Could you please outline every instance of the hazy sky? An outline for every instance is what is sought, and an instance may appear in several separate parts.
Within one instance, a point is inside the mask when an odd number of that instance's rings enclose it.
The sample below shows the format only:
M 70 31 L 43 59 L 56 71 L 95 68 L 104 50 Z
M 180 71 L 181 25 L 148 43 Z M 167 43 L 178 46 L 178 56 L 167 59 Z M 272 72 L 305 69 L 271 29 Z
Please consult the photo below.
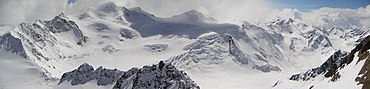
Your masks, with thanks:
M 117 5 L 127 7 L 140 7 L 144 10 L 157 16 L 162 17 L 170 17 L 174 15 L 177 15 L 190 10 L 197 10 L 203 13 L 204 15 L 216 18 L 220 21 L 230 22 L 236 20 L 254 21 L 258 21 L 266 18 L 263 16 L 274 15 L 278 15 L 288 17 L 300 17 L 300 11 L 319 13 L 326 12 L 328 10 L 320 8 L 326 7 L 338 9 L 349 8 L 353 9 L 350 15 L 357 11 L 359 16 L 367 16 L 370 15 L 356 10 L 360 10 L 369 11 L 370 7 L 366 8 L 365 7 L 370 4 L 370 0 L 0 0 L 0 24 L 18 24 L 22 22 L 33 22 L 38 19 L 43 20 L 49 20 L 53 17 L 63 12 L 69 11 L 66 8 L 69 3 L 74 3 L 76 7 L 82 8 L 87 7 L 96 7 L 101 4 L 105 2 L 110 1 L 116 2 Z M 284 9 L 287 8 L 297 8 L 299 11 L 289 10 Z M 334 10 L 337 11 L 344 12 L 341 10 Z M 348 10 L 344 11 L 348 13 Z
M 370 0 L 269 0 L 269 1 L 273 7 L 282 8 L 288 8 L 297 9 L 301 11 L 308 11 L 321 8 L 323 7 L 340 8 L 346 8 L 355 9 L 360 7 L 364 7 L 370 4 Z M 68 0 L 68 3 L 73 3 L 77 1 L 78 0 Z
M 323 7 L 340 8 L 346 8 L 355 9 L 360 7 L 364 7 L 370 4 L 370 0 L 270 0 L 272 1 L 272 5 L 279 8 L 296 8 L 301 11 L 309 11 L 314 9 L 318 9 Z

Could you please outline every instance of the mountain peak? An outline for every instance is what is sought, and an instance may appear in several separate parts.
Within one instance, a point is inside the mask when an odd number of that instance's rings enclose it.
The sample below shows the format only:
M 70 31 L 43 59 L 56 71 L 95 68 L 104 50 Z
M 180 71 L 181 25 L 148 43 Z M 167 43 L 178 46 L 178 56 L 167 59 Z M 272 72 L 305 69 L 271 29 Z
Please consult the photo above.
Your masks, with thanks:
M 190 16 L 194 15 L 195 16 L 204 17 L 204 15 L 200 12 L 196 10 L 189 10 L 191 11 L 184 12 L 183 15 L 187 15 Z
M 55 18 L 59 17 L 65 19 L 70 19 L 63 13 L 58 14 L 60 15 L 53 17 Z
M 130 8 L 127 10 L 133 11 L 138 13 L 147 14 L 145 15 L 155 16 L 143 10 L 142 8 L 138 7 L 132 7 L 134 8 Z
M 118 8 L 116 4 L 112 2 L 108 2 L 103 4 L 99 7 L 99 10 L 105 13 L 117 12 L 117 8 Z
M 212 22 L 216 21 L 216 19 L 209 17 L 204 16 L 202 13 L 196 10 L 192 10 L 185 12 L 179 15 L 176 15 L 168 19 L 171 21 L 175 21 L 186 22 L 190 23 L 197 22 Z

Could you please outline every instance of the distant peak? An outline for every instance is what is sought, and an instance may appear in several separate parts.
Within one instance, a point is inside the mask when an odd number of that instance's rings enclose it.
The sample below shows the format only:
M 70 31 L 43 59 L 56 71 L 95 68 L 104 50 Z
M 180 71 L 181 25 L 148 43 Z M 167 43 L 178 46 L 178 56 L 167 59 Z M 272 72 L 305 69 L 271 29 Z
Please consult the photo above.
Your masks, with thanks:
M 68 19 L 67 15 L 66 17 L 64 13 L 61 13 L 57 16 L 62 18 L 65 19 L 67 18 Z
M 212 22 L 216 21 L 216 19 L 209 17 L 204 16 L 202 13 L 196 10 L 191 10 L 186 12 L 185 12 L 179 15 L 176 15 L 170 18 L 171 19 L 179 21 L 188 22 Z
M 142 9 L 143 8 L 137 7 L 133 7 L 128 9 L 126 8 L 124 8 L 124 10 L 133 11 L 133 12 L 145 14 L 150 16 L 154 16 L 154 15 L 147 12 Z
M 132 7 L 134 8 L 130 8 L 129 10 L 137 12 L 148 13 L 142 9 L 143 8 L 137 7 Z
M 89 70 L 93 69 L 93 67 L 87 63 L 85 63 L 81 64 L 78 68 L 78 70 Z
M 178 16 L 176 17 L 195 17 L 200 19 L 203 18 L 208 18 L 205 16 L 200 12 L 196 10 L 191 10 L 186 12 L 185 12 L 179 15 L 174 16 L 174 17 Z
M 51 20 L 53 21 L 57 20 L 55 21 L 62 20 L 69 20 L 69 19 L 64 13 L 60 13 L 60 14 L 56 16 Z
M 99 7 L 99 11 L 100 10 L 106 13 L 115 12 L 117 12 L 117 8 L 118 8 L 116 4 L 112 2 L 107 2 L 103 4 Z
M 202 13 L 196 10 L 192 10 L 182 13 L 185 15 L 193 15 L 200 16 L 204 16 Z

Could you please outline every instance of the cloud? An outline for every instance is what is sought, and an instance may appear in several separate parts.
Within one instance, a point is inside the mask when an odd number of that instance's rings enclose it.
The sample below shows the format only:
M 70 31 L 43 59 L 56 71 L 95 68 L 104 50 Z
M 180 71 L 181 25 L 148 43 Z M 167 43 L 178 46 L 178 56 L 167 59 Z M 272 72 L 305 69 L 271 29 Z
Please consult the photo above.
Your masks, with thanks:
M 0 24 L 18 24 L 22 22 L 32 22 L 38 19 L 44 20 L 48 20 L 62 12 L 73 14 L 80 13 L 80 11 L 84 9 L 97 7 L 102 4 L 109 1 L 115 2 L 118 6 L 131 7 L 140 7 L 146 11 L 160 17 L 170 17 L 174 15 L 177 15 L 190 10 L 197 10 L 208 16 L 215 18 L 222 22 L 231 22 L 248 21 L 253 23 L 266 22 L 266 20 L 273 20 L 277 18 L 293 18 L 302 20 L 307 23 L 310 24 L 322 26 L 342 26 L 342 27 L 354 25 L 359 26 L 367 26 L 370 22 L 370 5 L 366 7 L 361 7 L 357 9 L 326 8 L 327 7 L 314 10 L 307 12 L 301 12 L 295 9 L 291 9 L 271 7 L 271 0 L 78 0 L 70 5 L 72 8 L 66 8 L 68 0 L 0 0 Z M 338 22 L 346 22 L 344 23 L 336 23 Z
M 334 27 L 341 28 L 354 28 L 352 27 L 361 28 L 370 28 L 370 5 L 369 5 L 365 7 L 360 7 L 356 9 L 342 8 L 334 8 L 324 7 L 306 12 L 302 12 L 296 9 L 282 8 L 284 9 L 270 9 L 269 13 L 261 16 L 265 18 L 260 20 L 262 23 L 269 22 L 273 21 L 277 19 L 286 19 L 291 18 L 302 21 L 306 24 L 330 28 Z
M 339 27 L 343 28 L 354 27 L 366 27 L 364 28 L 370 27 L 369 22 L 370 24 L 370 5 L 368 5 L 368 6 L 355 9 L 341 8 L 334 8 L 324 7 L 319 9 L 313 10 L 309 12 L 304 12 L 302 15 L 302 20 L 307 23 L 319 26 L 328 27 Z
M 67 1 L 65 0 L 1 0 L 0 3 L 0 24 L 11 25 L 20 24 L 18 23 L 25 22 L 32 22 L 38 19 L 50 19 L 55 16 L 63 12 L 64 8 L 67 3 Z
M 120 2 L 121 6 L 130 7 L 140 7 L 144 10 L 154 14 L 157 16 L 162 17 L 170 17 L 174 15 L 180 14 L 187 11 L 192 10 L 197 10 L 208 16 L 215 18 L 221 21 L 228 22 L 235 20 L 242 20 L 253 21 L 260 17 L 262 15 L 268 12 L 269 6 L 269 0 L 128 0 L 126 1 Z

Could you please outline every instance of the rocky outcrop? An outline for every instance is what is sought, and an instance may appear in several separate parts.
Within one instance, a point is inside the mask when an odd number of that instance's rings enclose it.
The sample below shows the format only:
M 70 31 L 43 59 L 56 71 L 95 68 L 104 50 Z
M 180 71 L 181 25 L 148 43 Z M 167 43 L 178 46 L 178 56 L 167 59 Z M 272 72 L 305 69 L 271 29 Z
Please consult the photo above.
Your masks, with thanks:
M 182 71 L 181 71 L 176 68 L 171 64 L 166 63 L 161 60 L 158 64 L 154 64 L 150 66 L 145 66 L 142 68 L 133 68 L 127 71 L 122 71 L 115 69 L 108 69 L 101 67 L 95 69 L 89 64 L 85 63 L 81 65 L 76 69 L 72 71 L 64 73 L 60 80 L 59 84 L 66 82 L 72 84 L 70 85 L 75 85 L 84 84 L 90 81 L 95 80 L 97 81 L 97 85 L 101 85 L 104 86 L 110 84 L 114 84 L 113 89 L 199 89 L 200 87 L 193 81 Z
M 245 55 L 239 48 L 235 42 L 231 35 L 227 35 L 226 34 L 225 39 L 228 43 L 229 47 L 229 53 L 236 58 L 234 58 L 234 61 L 238 62 L 242 64 L 249 64 L 247 63 L 251 60 L 245 56 Z
M 141 37 L 140 33 L 135 30 L 125 28 L 121 28 L 120 30 L 120 34 L 122 38 L 131 39 L 141 38 Z
M 165 51 L 167 49 L 168 45 L 166 44 L 146 44 L 148 45 L 144 45 L 144 49 L 150 52 L 155 52 L 153 53 Z
M 144 67 L 140 69 L 136 68 L 133 68 L 123 74 L 119 80 L 118 80 L 113 89 L 200 89 L 200 87 L 193 81 L 182 71 L 180 71 L 173 66 L 172 64 L 167 64 L 162 61 L 157 64 L 150 66 L 144 66 Z
M 359 58 L 356 64 L 361 61 L 365 61 L 365 62 L 358 74 L 358 76 L 355 80 L 358 84 L 363 84 L 363 85 L 362 89 L 370 89 L 370 72 L 369 74 L 370 68 L 370 55 L 369 51 L 370 47 L 370 36 L 367 36 L 363 41 L 354 48 L 346 58 L 342 61 L 340 65 L 340 69 L 338 69 L 334 72 L 337 72 L 331 76 L 333 78 L 330 80 L 335 81 L 339 79 L 341 75 L 337 71 L 345 67 L 353 61 L 356 53 L 357 53 L 358 58 Z
M 85 63 L 77 67 L 79 68 L 72 71 L 64 73 L 61 78 L 59 83 L 58 84 L 69 81 L 71 84 L 72 85 L 84 84 L 88 82 L 88 81 L 95 80 L 97 81 L 97 85 L 106 85 L 114 83 L 124 72 L 116 69 L 107 69 L 100 66 L 100 67 L 95 70 L 94 69 L 92 66 L 86 63 Z
M 332 44 L 328 37 L 328 33 L 317 27 L 314 27 L 314 30 L 308 32 L 303 35 L 305 38 L 309 39 L 308 42 L 307 48 L 306 46 L 304 50 L 312 51 L 321 47 L 328 48 L 328 47 L 332 47 Z
M 1 36 L 0 37 L 0 49 L 4 49 L 5 50 L 19 55 L 23 57 L 26 57 L 27 56 L 24 49 L 23 48 L 22 41 L 18 38 L 17 38 L 10 33 L 7 33 Z
M 317 68 L 312 69 L 304 73 L 298 74 L 296 74 L 290 77 L 290 80 L 296 80 L 294 81 L 302 80 L 306 81 L 310 79 L 314 78 L 319 75 L 323 75 L 328 78 L 333 82 L 334 82 L 341 78 L 342 75 L 339 71 L 351 63 L 355 63 L 357 65 L 360 61 L 364 61 L 364 64 L 358 74 L 358 75 L 359 76 L 354 79 L 359 84 L 357 85 L 363 84 L 362 89 L 370 89 L 370 83 L 369 85 L 370 79 L 370 73 L 367 71 L 370 71 L 370 55 L 369 51 L 370 47 L 370 36 L 369 36 L 364 39 L 350 52 L 346 52 L 338 51 L 333 54 L 324 64 Z M 358 57 L 358 61 L 357 62 L 353 62 L 353 61 L 356 55 Z
M 44 24 L 46 28 L 50 30 L 51 32 L 55 33 L 59 33 L 68 31 L 72 30 L 79 29 L 75 22 L 69 20 L 68 22 L 68 19 L 63 13 L 58 16 L 55 16 L 52 20 L 48 21 L 44 21 L 45 24 Z
M 270 64 L 265 64 L 267 65 L 256 65 L 251 68 L 258 70 L 259 70 L 263 72 L 267 72 L 276 71 L 281 71 L 281 70 L 278 66 L 274 66 Z
M 324 75 L 325 77 L 329 77 L 335 73 L 335 70 L 339 68 L 339 64 L 342 62 L 343 58 L 345 58 L 348 54 L 349 53 L 344 51 L 338 50 L 332 55 L 320 66 L 316 68 L 311 69 L 303 73 L 296 74 L 290 77 L 290 80 L 298 81 L 301 80 L 306 81 L 314 78 L 320 75 Z

